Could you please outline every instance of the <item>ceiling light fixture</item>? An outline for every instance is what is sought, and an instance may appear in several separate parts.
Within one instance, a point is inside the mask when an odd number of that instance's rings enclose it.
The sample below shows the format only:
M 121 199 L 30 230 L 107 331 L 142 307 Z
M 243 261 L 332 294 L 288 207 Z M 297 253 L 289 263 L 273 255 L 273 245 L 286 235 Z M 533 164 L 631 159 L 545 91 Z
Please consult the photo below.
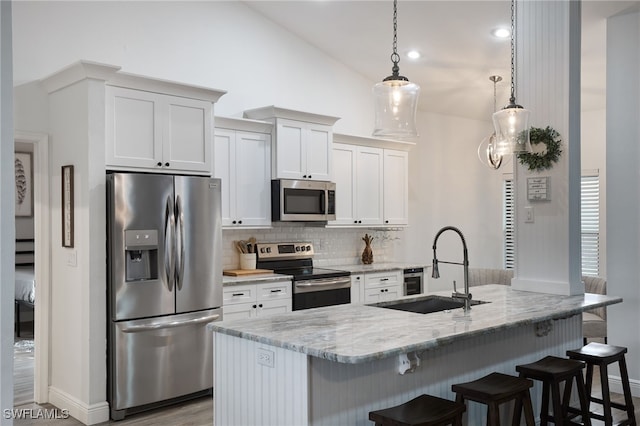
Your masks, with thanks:
M 498 38 L 507 38 L 509 37 L 511 33 L 510 33 L 509 29 L 505 28 L 497 28 L 492 31 L 493 36 L 497 37 Z
M 401 139 L 414 139 L 418 137 L 416 126 L 416 113 L 420 87 L 416 84 L 411 82 L 405 77 L 400 75 L 398 65 L 400 58 L 397 52 L 397 0 L 394 0 L 393 9 L 393 52 L 391 56 L 392 65 L 392 75 L 387 77 L 381 82 L 375 84 L 373 88 L 375 116 L 375 124 L 373 136 Z
M 526 152 L 531 152 L 529 123 L 528 123 L 530 112 L 520 105 L 516 104 L 515 91 L 516 80 L 515 63 L 516 0 L 511 0 L 511 95 L 508 104 L 501 110 L 493 114 L 493 121 L 496 133 L 497 143 L 497 154 L 502 155 L 514 154 Z
M 409 50 L 411 51 L 407 52 L 407 57 L 410 59 L 415 60 L 420 58 L 421 56 L 420 52 L 416 50 Z
M 478 147 L 477 154 L 481 162 L 490 168 L 495 170 L 499 169 L 503 162 L 504 157 L 498 151 L 498 146 L 495 130 L 490 136 L 484 138 Z M 488 78 L 493 82 L 493 111 L 495 114 L 496 108 L 496 83 L 502 81 L 502 77 L 497 75 L 493 75 Z

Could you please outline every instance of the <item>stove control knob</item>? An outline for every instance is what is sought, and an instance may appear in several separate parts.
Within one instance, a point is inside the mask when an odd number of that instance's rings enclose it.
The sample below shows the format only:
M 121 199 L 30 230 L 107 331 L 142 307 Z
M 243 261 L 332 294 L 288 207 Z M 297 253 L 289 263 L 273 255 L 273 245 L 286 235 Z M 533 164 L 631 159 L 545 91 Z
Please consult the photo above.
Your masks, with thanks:
M 265 253 L 265 251 L 266 251 L 264 247 L 262 248 L 260 248 L 260 253 Z
M 300 246 L 296 246 L 295 249 L 296 252 L 299 252 L 300 250 Z
M 267 247 L 266 250 L 267 253 L 271 253 L 271 247 Z
M 306 248 L 307 251 L 311 251 L 311 246 L 309 245 L 307 245 Z

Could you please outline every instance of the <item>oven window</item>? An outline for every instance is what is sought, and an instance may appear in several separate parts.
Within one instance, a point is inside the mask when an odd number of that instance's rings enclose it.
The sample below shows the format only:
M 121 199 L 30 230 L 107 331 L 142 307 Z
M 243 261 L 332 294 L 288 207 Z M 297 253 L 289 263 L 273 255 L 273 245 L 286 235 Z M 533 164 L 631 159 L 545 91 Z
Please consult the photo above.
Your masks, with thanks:
M 298 189 L 294 189 L 284 188 L 284 210 L 285 214 L 324 214 L 324 200 L 325 190 Z
M 299 310 L 306 309 L 350 303 L 351 300 L 350 295 L 351 288 L 344 288 L 340 289 L 337 289 L 304 293 L 293 293 L 293 310 Z

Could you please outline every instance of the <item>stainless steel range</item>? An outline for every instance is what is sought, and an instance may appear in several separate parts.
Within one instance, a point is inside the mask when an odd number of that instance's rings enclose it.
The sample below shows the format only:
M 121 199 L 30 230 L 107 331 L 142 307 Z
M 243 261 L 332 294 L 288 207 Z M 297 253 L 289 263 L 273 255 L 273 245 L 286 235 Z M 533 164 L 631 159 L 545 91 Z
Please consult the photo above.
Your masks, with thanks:
M 312 243 L 297 242 L 299 243 L 257 243 L 257 268 L 274 270 L 274 272 L 293 276 L 293 310 L 297 310 L 351 303 L 350 290 L 351 286 L 350 277 L 350 272 L 346 271 L 313 267 L 313 258 L 314 252 Z

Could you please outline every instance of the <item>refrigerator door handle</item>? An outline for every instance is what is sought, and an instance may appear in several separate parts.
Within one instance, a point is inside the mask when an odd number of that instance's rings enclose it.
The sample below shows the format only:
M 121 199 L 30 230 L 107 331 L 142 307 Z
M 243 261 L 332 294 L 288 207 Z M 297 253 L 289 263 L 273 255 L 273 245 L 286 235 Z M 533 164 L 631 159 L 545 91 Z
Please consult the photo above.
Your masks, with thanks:
M 174 251 L 174 242 L 175 222 L 174 211 L 170 196 L 168 196 L 166 201 L 165 214 L 165 221 L 164 240 L 165 246 L 164 267 L 168 288 L 171 292 L 173 289 L 173 283 L 175 274 Z
M 184 233 L 184 213 L 182 205 L 182 200 L 178 194 L 176 197 L 176 226 L 177 224 L 176 237 L 176 287 L 180 290 L 182 289 L 184 270 L 185 256 Z
M 215 314 L 188 320 L 167 322 L 158 322 L 140 325 L 135 325 L 121 328 L 120 331 L 124 333 L 132 333 L 150 331 L 171 328 L 181 327 L 213 322 L 220 318 L 220 314 Z

